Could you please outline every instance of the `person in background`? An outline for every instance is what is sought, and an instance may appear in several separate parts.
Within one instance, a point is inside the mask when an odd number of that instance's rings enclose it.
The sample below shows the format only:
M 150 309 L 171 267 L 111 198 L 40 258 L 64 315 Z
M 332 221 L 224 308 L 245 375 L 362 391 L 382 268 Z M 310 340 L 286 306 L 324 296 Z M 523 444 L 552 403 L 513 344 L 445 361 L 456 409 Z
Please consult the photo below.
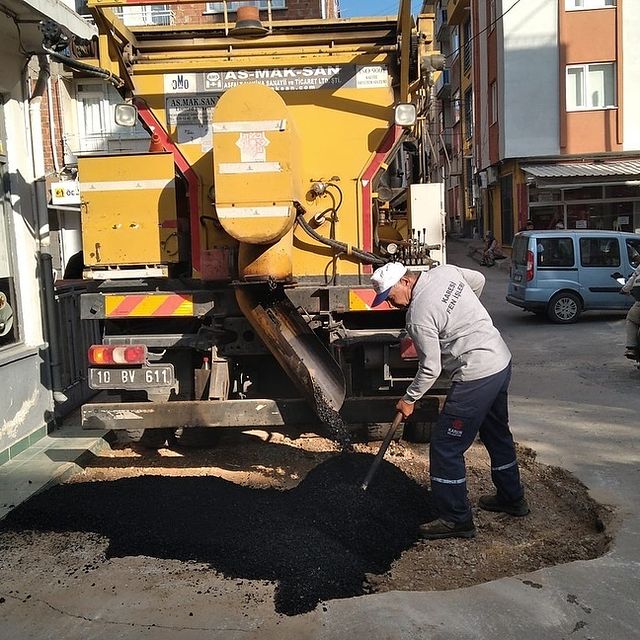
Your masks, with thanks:
M 480 497 L 479 508 L 523 517 L 530 512 L 521 483 L 513 438 L 508 423 L 508 391 L 511 375 L 511 353 L 478 297 L 484 284 L 484 276 L 477 272 L 445 264 L 423 272 L 410 272 L 402 263 L 389 263 L 375 270 L 371 278 L 376 294 L 374 306 L 385 300 L 393 307 L 407 309 L 406 328 L 415 345 L 419 360 L 418 372 L 395 408 L 407 419 L 413 412 L 414 405 L 432 386 L 444 370 L 451 377 L 452 382 L 444 407 L 432 432 L 430 444 L 430 469 L 431 493 L 438 518 L 420 526 L 420 536 L 427 540 L 454 537 L 470 538 L 475 536 L 475 528 L 467 493 L 464 454 L 479 434 L 490 455 L 492 479 L 497 489 L 496 494 Z
M 625 325 L 626 333 L 626 338 L 625 357 L 635 360 L 640 360 L 640 346 L 638 343 L 638 332 L 640 329 L 640 301 L 636 301 L 627 313 Z M 629 295 L 634 287 L 640 287 L 640 254 L 635 251 L 630 263 L 636 268 L 630 277 L 620 291 L 623 294 Z
M 494 235 L 492 231 L 488 231 L 486 235 L 485 249 L 483 251 L 480 263 L 483 266 L 494 266 L 496 261 L 504 258 L 501 247 Z
M 535 227 L 533 222 L 532 220 L 528 220 L 525 227 L 525 230 L 534 230 Z

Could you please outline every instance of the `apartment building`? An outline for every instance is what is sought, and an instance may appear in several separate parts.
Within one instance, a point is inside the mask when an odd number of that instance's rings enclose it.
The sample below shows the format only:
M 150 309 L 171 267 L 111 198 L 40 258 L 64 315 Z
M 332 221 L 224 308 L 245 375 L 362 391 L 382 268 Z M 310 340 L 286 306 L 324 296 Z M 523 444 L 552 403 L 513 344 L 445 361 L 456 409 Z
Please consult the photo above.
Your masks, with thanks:
M 64 401 L 65 397 L 57 392 L 55 381 L 60 363 L 52 347 L 55 340 L 52 309 L 53 287 L 48 257 L 49 235 L 47 202 L 45 188 L 44 143 L 40 115 L 48 111 L 47 90 L 50 69 L 47 58 L 30 53 L 41 50 L 43 35 L 39 28 L 40 21 L 47 20 L 55 23 L 67 33 L 90 39 L 97 31 L 57 0 L 5 0 L 0 8 L 0 155 L 0 381 L 2 391 L 0 409 L 0 465 L 46 435 L 56 411 L 54 401 Z
M 529 218 L 537 228 L 546 229 L 562 225 L 566 227 L 640 231 L 640 123 L 634 115 L 640 95 L 636 80 L 640 72 L 640 57 L 637 46 L 640 35 L 640 4 L 632 0 L 478 0 L 473 3 L 473 19 L 478 36 L 475 41 L 477 98 L 476 104 L 477 136 L 474 157 L 483 193 L 487 228 L 493 228 L 506 245 Z
M 440 170 L 435 172 L 436 179 L 444 181 L 447 216 L 447 227 L 450 232 L 471 235 L 477 231 L 477 190 L 474 186 L 473 150 L 474 146 L 474 87 L 471 0 L 439 0 L 435 4 L 435 13 L 437 46 L 445 56 L 447 66 L 436 81 L 432 96 L 434 107 L 432 111 L 434 116 L 431 128 L 435 135 L 439 157 Z
M 640 90 L 636 80 L 640 73 L 640 3 L 632 0 L 451 0 L 438 6 L 436 36 L 447 55 L 449 75 L 436 85 L 435 99 L 442 105 L 439 124 L 449 157 L 439 159 L 445 173 L 450 161 L 448 213 L 452 230 L 458 217 L 464 220 L 461 230 L 468 236 L 470 221 L 480 229 L 491 229 L 508 246 L 516 232 L 532 219 L 536 228 L 586 228 L 636 231 L 640 230 L 640 123 L 635 116 Z M 465 74 L 465 42 L 471 52 L 471 78 Z

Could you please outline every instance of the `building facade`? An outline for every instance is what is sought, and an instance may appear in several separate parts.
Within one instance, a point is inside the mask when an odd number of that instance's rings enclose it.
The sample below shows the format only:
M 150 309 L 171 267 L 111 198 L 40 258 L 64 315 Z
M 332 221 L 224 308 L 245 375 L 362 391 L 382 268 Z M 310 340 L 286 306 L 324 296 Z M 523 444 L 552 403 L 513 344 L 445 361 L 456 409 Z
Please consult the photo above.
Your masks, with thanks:
M 462 159 L 468 163 L 461 173 L 472 195 L 473 209 L 461 208 L 459 203 L 449 203 L 457 216 L 459 211 L 485 231 L 491 228 L 507 247 L 515 234 L 530 219 L 536 228 L 588 228 L 639 231 L 640 225 L 640 123 L 634 115 L 639 89 L 634 79 L 640 75 L 640 55 L 636 47 L 640 33 L 640 4 L 631 0 L 468 0 L 465 8 L 470 19 L 470 34 L 463 25 L 461 46 L 470 41 L 472 74 L 468 88 L 462 71 L 460 86 L 455 86 L 458 62 L 451 56 L 451 106 L 454 110 L 459 90 L 462 108 L 469 108 L 464 96 L 472 98 L 472 113 L 462 119 Z M 467 19 L 458 17 L 461 2 L 447 2 L 449 33 Z M 471 158 L 465 144 L 471 140 Z
M 90 39 L 95 30 L 65 6 L 55 0 L 38 1 L 7 0 L 3 5 L 0 23 L 0 47 L 3 63 L 0 69 L 0 167 L 2 196 L 0 222 L 0 382 L 3 400 L 0 404 L 0 463 L 5 462 L 45 434 L 55 413 L 54 369 L 57 365 L 52 346 L 55 340 L 51 332 L 51 303 L 54 296 L 49 257 L 49 222 L 45 181 L 45 140 L 40 116 L 48 111 L 47 88 L 50 82 L 50 67 L 46 56 L 28 53 L 41 50 L 42 34 L 37 25 L 42 20 L 54 21 L 66 31 Z

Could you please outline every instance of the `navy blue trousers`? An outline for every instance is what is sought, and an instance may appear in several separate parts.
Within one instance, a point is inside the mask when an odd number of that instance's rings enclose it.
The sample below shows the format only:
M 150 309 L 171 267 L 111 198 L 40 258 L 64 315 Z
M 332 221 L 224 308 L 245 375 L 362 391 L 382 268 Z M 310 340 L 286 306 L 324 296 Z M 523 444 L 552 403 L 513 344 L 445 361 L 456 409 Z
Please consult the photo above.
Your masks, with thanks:
M 453 522 L 462 522 L 471 518 L 471 510 L 467 494 L 464 454 L 471 445 L 478 434 L 489 453 L 491 462 L 491 476 L 500 500 L 513 501 L 523 498 L 523 489 L 521 485 L 513 438 L 508 425 L 508 389 L 511 377 L 511 363 L 503 371 L 482 379 L 464 382 L 454 382 L 449 391 L 445 404 L 431 435 L 430 450 L 430 473 L 432 497 L 438 516 Z

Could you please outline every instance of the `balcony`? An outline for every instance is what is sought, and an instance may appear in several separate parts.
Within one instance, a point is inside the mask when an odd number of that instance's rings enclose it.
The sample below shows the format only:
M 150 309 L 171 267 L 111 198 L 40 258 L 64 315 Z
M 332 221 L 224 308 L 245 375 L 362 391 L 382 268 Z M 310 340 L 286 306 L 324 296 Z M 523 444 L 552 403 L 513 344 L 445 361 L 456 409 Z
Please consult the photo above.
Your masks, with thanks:
M 449 97 L 450 93 L 450 69 L 445 69 L 441 71 L 441 72 L 435 82 L 435 89 L 436 97 L 440 98 L 444 98 Z
M 447 4 L 447 10 L 448 20 L 450 25 L 458 25 L 463 23 L 469 16 L 471 0 L 449 0 Z
M 436 38 L 439 42 L 447 41 L 449 38 L 449 30 L 447 14 L 447 9 L 439 9 L 436 14 L 435 26 L 435 30 Z

